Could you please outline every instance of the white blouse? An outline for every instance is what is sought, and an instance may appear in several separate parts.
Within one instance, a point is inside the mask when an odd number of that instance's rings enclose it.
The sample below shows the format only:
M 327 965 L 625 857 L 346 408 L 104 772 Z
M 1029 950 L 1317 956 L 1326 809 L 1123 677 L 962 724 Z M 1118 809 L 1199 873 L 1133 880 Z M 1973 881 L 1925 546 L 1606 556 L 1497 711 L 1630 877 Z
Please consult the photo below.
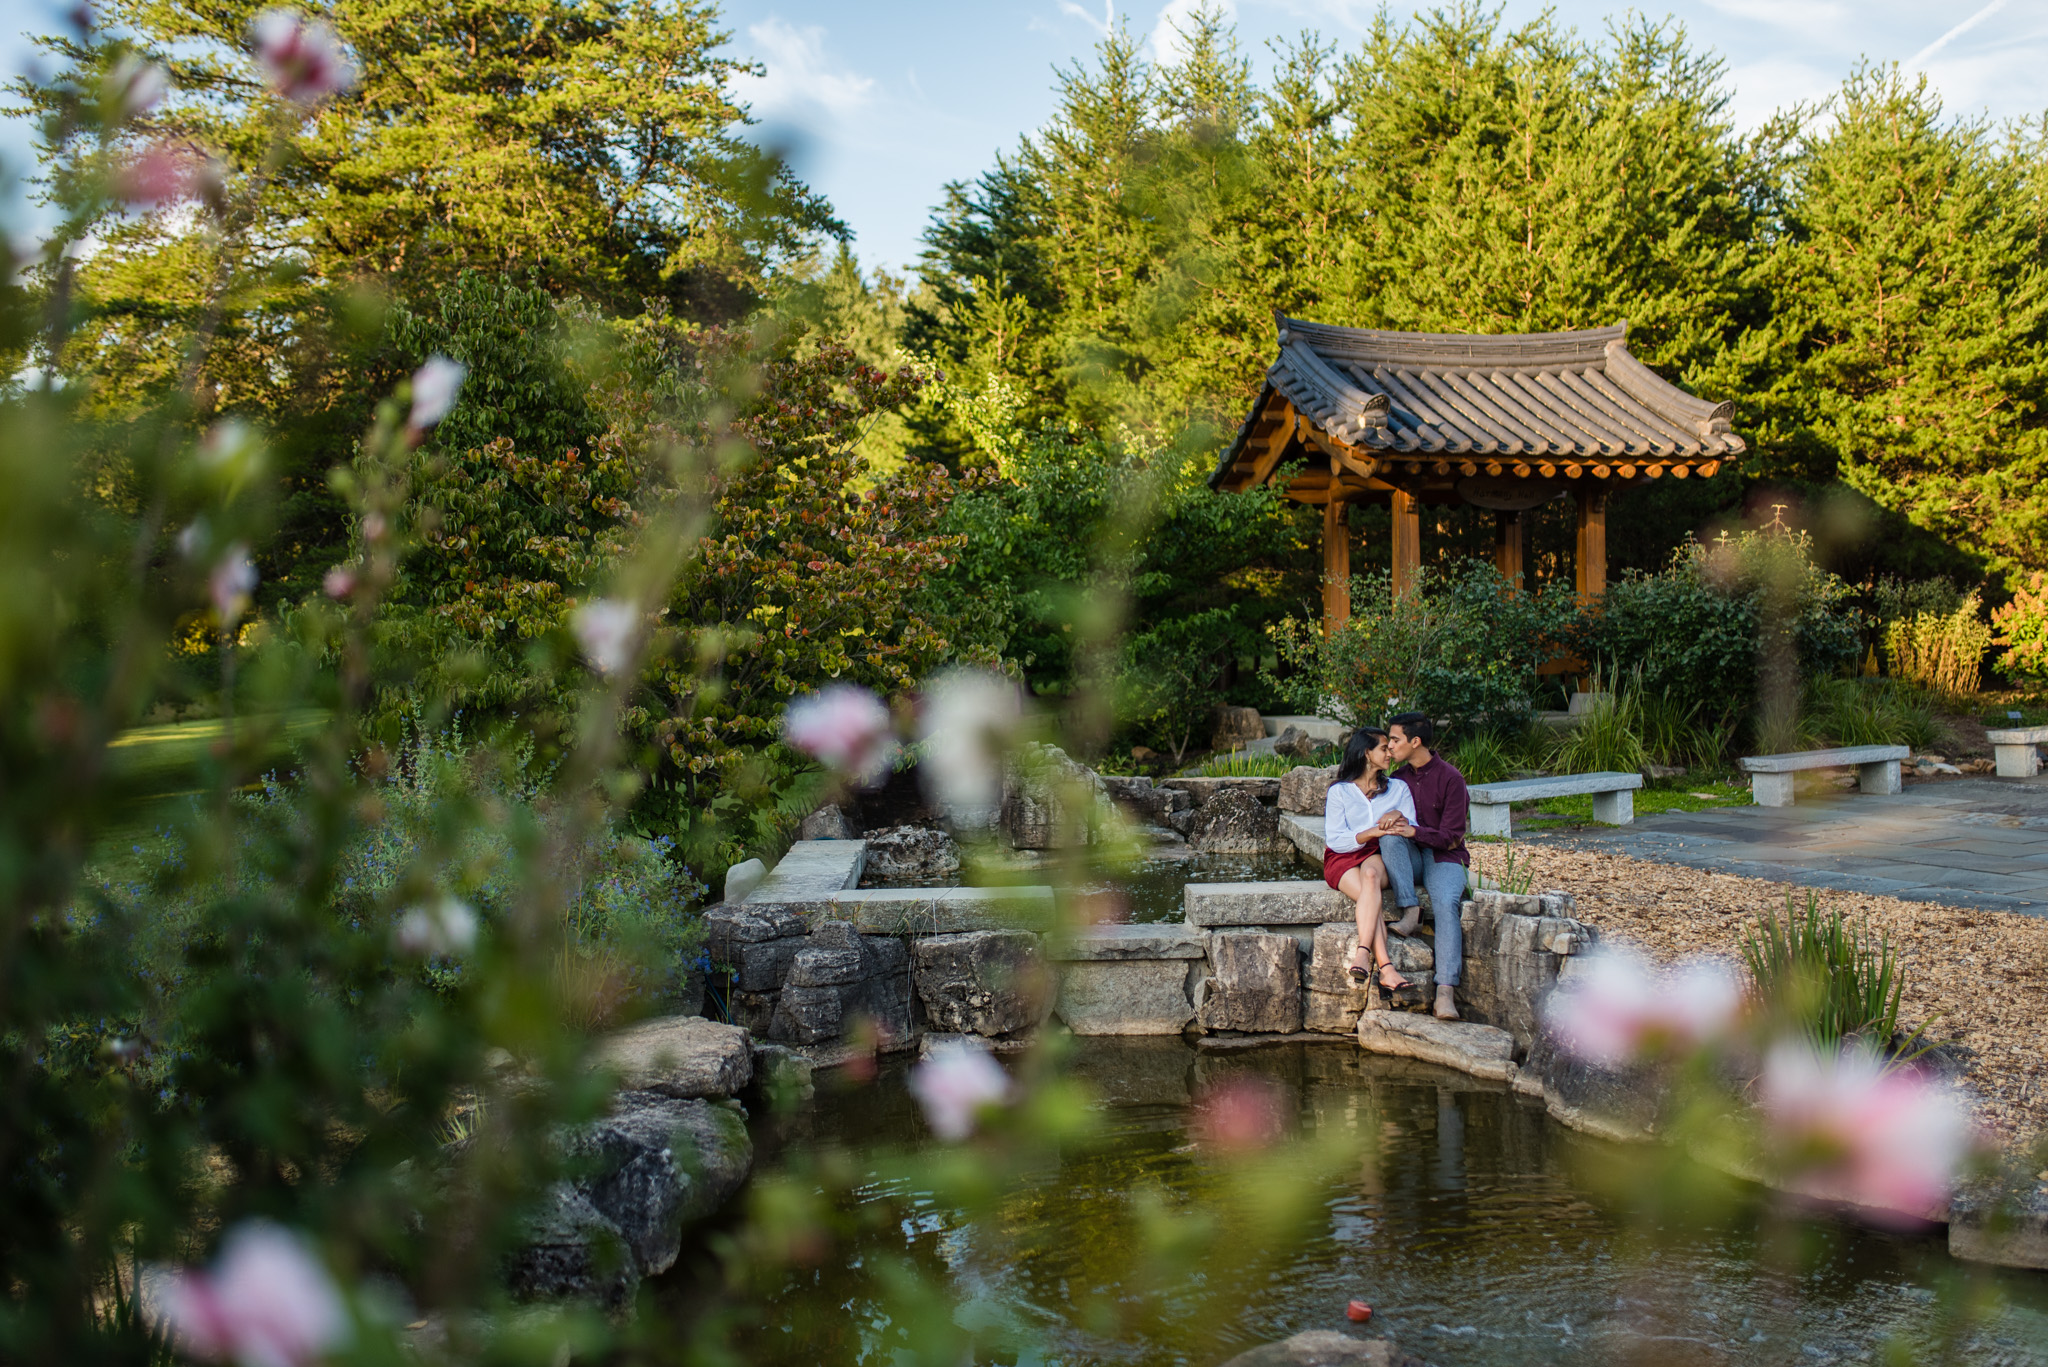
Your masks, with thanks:
M 1401 779 L 1389 779 L 1387 789 L 1375 797 L 1368 797 L 1355 782 L 1332 783 L 1327 792 L 1325 814 L 1325 837 L 1327 849 L 1341 853 L 1353 852 L 1361 847 L 1356 833 L 1374 829 L 1382 817 L 1391 811 L 1399 811 L 1411 825 L 1416 821 L 1416 810 L 1410 788 Z

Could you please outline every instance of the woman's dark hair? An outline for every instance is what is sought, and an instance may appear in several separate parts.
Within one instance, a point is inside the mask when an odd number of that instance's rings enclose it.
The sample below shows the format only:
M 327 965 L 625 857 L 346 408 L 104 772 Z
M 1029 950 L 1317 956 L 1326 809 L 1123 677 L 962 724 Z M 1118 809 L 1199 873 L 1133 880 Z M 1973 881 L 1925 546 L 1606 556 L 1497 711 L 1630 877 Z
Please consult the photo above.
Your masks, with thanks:
M 1368 726 L 1360 726 L 1353 731 L 1347 743 L 1335 782 L 1354 782 L 1366 772 L 1368 754 L 1388 735 L 1384 729 Z M 1381 771 L 1373 795 L 1385 791 L 1388 784 L 1386 773 Z

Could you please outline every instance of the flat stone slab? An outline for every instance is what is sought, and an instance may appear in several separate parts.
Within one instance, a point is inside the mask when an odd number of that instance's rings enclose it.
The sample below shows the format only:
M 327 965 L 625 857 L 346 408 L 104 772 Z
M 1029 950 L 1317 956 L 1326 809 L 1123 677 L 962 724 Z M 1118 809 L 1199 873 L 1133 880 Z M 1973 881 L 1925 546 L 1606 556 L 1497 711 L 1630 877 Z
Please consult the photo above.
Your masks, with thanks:
M 1605 771 L 1585 774 L 1565 775 L 1473 785 L 1469 786 L 1470 802 L 1480 805 L 1497 805 L 1529 802 L 1554 797 L 1634 790 L 1643 787 L 1642 774 Z
M 1078 1036 L 1178 1036 L 1196 1015 L 1190 991 L 1190 978 L 1199 971 L 1193 958 L 1128 958 L 1058 963 L 1055 1014 Z
M 1325 820 L 1322 814 L 1297 814 L 1283 812 L 1279 819 L 1279 833 L 1291 842 L 1301 854 L 1320 863 L 1327 848 L 1325 838 Z
M 1478 1077 L 1504 1081 L 1511 1080 L 1515 1072 L 1513 1036 L 1505 1030 L 1468 1021 L 1443 1021 L 1422 1013 L 1391 1011 L 1368 1011 L 1359 1018 L 1358 1042 L 1367 1052 L 1412 1058 L 1457 1069 Z
M 1055 912 L 1053 889 L 1047 886 L 985 887 L 848 889 L 835 892 L 817 910 L 814 920 L 844 920 L 867 935 L 939 934 L 988 929 L 1045 929 L 1053 923 Z
M 1261 719 L 1267 736 L 1277 738 L 1290 726 L 1319 742 L 1336 745 L 1352 728 L 1336 719 L 1318 716 L 1262 714 Z
M 1819 750 L 1740 758 L 1739 763 L 1742 772 L 1770 774 L 1788 773 L 1819 768 L 1867 764 L 1905 760 L 1910 754 L 1910 748 L 1902 745 L 1878 745 Z
M 678 1099 L 723 1098 L 739 1095 L 753 1077 L 753 1055 L 748 1033 L 742 1028 L 691 1015 L 652 1019 L 606 1037 L 596 1048 L 594 1062 L 619 1072 L 621 1090 L 655 1092 Z
M 1296 881 L 1189 883 L 1184 886 L 1185 919 L 1189 925 L 1209 927 L 1292 926 L 1355 920 L 1355 905 L 1320 880 Z
M 2048 743 L 2048 725 L 2033 727 L 1988 729 L 1986 735 L 1989 742 L 1994 745 L 2004 744 L 2009 745 L 2039 744 Z
M 1049 944 L 1047 957 L 1058 962 L 1120 961 L 1125 960 L 1193 960 L 1207 957 L 1209 934 L 1192 926 L 1170 923 L 1150 924 L 1109 924 L 1095 925 Z
M 827 902 L 834 893 L 856 887 L 864 870 L 867 847 L 865 840 L 813 840 L 796 842 L 746 899 L 749 904 L 795 904 Z
M 1198 805 L 1225 789 L 1245 790 L 1262 802 L 1278 801 L 1280 777 L 1225 777 L 1179 777 L 1161 781 L 1157 786 L 1164 789 L 1175 789 L 1190 793 Z
M 1425 1367 L 1421 1360 L 1402 1352 L 1392 1341 L 1383 1339 L 1355 1339 L 1335 1330 L 1314 1330 L 1297 1334 L 1283 1341 L 1262 1345 L 1235 1356 L 1223 1363 L 1221 1367 Z

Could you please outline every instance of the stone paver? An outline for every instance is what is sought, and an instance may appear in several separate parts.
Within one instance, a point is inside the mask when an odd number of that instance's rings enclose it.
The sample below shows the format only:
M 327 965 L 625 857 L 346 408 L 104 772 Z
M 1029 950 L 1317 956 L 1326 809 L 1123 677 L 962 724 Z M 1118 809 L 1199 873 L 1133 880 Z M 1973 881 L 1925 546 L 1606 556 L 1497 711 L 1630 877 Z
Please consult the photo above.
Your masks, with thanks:
M 1803 797 L 1791 808 L 1748 807 L 1639 817 L 1633 827 L 1531 832 L 1518 838 L 1539 843 L 1571 842 L 1630 857 L 1810 887 L 1885 895 L 1916 901 L 2048 915 L 2048 775 L 2031 779 L 1978 778 L 1911 784 L 1900 794 Z

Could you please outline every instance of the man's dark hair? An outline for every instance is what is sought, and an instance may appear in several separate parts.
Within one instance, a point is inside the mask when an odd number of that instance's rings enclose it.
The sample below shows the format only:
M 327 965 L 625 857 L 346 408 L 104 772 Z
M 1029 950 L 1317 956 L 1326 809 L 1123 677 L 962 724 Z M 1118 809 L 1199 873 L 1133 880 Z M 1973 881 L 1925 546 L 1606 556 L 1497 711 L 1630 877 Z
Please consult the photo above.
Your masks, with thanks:
M 1433 751 L 1435 742 L 1435 727 L 1433 722 L 1426 714 L 1419 712 L 1406 712 L 1389 717 L 1388 726 L 1400 726 L 1407 737 L 1419 741 Z

